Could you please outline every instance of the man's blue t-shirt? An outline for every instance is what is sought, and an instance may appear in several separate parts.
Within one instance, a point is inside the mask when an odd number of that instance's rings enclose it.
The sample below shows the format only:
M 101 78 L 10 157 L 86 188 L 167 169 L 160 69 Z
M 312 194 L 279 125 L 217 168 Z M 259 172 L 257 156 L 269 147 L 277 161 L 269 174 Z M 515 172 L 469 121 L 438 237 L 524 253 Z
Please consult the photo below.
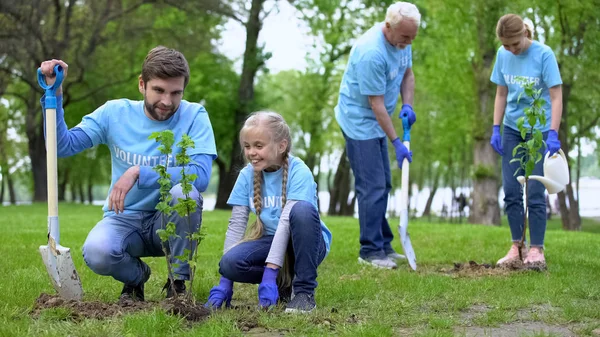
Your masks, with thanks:
M 543 107 L 545 111 L 547 123 L 543 126 L 538 123 L 535 127 L 544 132 L 549 130 L 551 123 L 551 104 L 549 88 L 562 84 L 561 78 L 557 62 L 554 54 L 551 48 L 537 41 L 532 41 L 530 47 L 519 55 L 515 55 L 508 51 L 503 46 L 498 49 L 496 61 L 491 77 L 491 81 L 496 84 L 502 86 L 508 86 L 508 91 L 507 102 L 503 121 L 504 125 L 518 131 L 517 122 L 518 118 L 524 116 L 524 109 L 530 106 L 532 99 L 524 94 L 519 98 L 519 96 L 523 90 L 518 77 L 524 77 L 524 80 L 535 83 L 535 89 L 542 89 L 542 97 L 546 102 Z M 526 118 L 524 127 L 530 127 Z
M 264 231 L 265 235 L 274 235 L 278 225 L 282 210 L 282 189 L 283 171 L 280 167 L 279 171 L 269 172 L 262 171 L 263 177 L 262 192 L 263 203 L 260 217 L 264 227 Z M 310 170 L 302 160 L 296 157 L 289 155 L 287 191 L 286 200 L 308 201 L 316 208 L 318 207 L 317 187 L 312 174 Z M 249 164 L 241 170 L 227 203 L 232 206 L 236 205 L 249 207 L 255 215 L 257 213 L 253 203 L 254 189 L 254 171 L 252 165 Z M 329 252 L 332 234 L 321 220 L 322 234 L 327 248 L 327 252 Z
M 176 145 L 182 138 L 183 134 L 190 136 L 195 142 L 195 148 L 186 150 L 189 155 L 206 154 L 216 157 L 216 148 L 213 131 L 208 114 L 202 105 L 182 100 L 177 112 L 168 121 L 156 121 L 149 118 L 145 114 L 143 101 L 134 101 L 126 99 L 110 100 L 90 114 L 85 116 L 77 127 L 82 129 L 92 141 L 93 145 L 106 144 L 110 150 L 112 167 L 111 184 L 108 194 L 109 196 L 114 185 L 127 169 L 134 165 L 147 166 L 164 165 L 167 157 L 161 154 L 158 148 L 160 144 L 154 140 L 147 139 L 152 133 L 172 129 Z M 140 211 L 155 211 L 155 207 L 159 200 L 159 190 L 155 188 L 144 189 L 135 184 L 127 194 L 124 203 L 125 213 Z M 175 160 L 174 155 L 180 152 L 179 147 L 173 146 L 173 155 L 168 157 L 169 167 L 175 166 Z M 108 196 L 103 207 L 105 216 L 113 213 L 108 210 Z
M 351 50 L 347 67 L 341 82 L 338 103 L 335 109 L 336 120 L 345 134 L 351 139 L 362 140 L 385 137 L 385 133 L 377 121 L 369 103 L 368 96 L 384 96 L 384 102 L 387 112 L 391 115 L 395 110 L 398 99 L 403 78 L 407 69 L 412 68 L 412 51 L 410 45 L 403 49 L 398 49 L 387 41 L 382 31 L 383 23 L 378 23 L 361 36 Z

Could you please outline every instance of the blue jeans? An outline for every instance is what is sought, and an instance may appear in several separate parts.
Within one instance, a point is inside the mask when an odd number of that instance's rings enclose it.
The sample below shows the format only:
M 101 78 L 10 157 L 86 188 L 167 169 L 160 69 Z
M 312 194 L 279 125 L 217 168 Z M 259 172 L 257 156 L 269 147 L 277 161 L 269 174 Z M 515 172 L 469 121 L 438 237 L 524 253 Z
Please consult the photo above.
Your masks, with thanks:
M 314 294 L 314 290 L 317 286 L 317 268 L 326 256 L 326 246 L 322 235 L 319 214 L 316 208 L 308 202 L 298 201 L 291 210 L 290 217 L 291 246 L 293 250 L 294 261 L 288 261 L 293 268 L 294 277 L 292 283 L 295 294 L 302 293 Z M 233 247 L 224 254 L 219 264 L 219 271 L 221 275 L 235 282 L 259 284 L 262 280 L 266 260 L 270 250 L 273 236 L 264 236 L 257 240 L 243 242 Z
M 502 140 L 503 144 L 504 154 L 502 158 L 502 169 L 505 209 L 511 231 L 513 242 L 518 242 L 522 239 L 524 223 L 523 186 L 517 181 L 516 177 L 524 174 L 523 170 L 518 162 L 509 163 L 513 159 L 512 152 L 517 145 L 523 141 L 520 132 L 512 129 L 508 127 L 504 127 Z M 535 247 L 543 247 L 546 228 L 546 211 L 545 188 L 541 182 L 534 180 L 528 180 L 528 206 L 529 216 L 530 246 Z M 535 165 L 532 175 L 543 175 L 543 158 Z M 545 151 L 545 146 L 539 151 L 543 155 Z M 544 141 L 547 137 L 547 132 L 543 132 Z M 530 134 L 525 137 L 530 140 Z M 514 158 L 519 158 L 523 155 L 518 155 Z
M 377 257 L 384 258 L 388 252 L 392 251 L 391 243 L 394 237 L 386 217 L 389 193 L 392 188 L 389 158 L 387 150 L 387 138 L 378 138 L 366 140 L 354 140 L 345 135 L 347 155 L 355 178 L 355 191 L 357 196 L 359 216 L 360 234 L 360 257 L 365 258 Z
M 161 217 L 162 213 L 157 211 L 151 212 L 143 211 L 129 214 L 117 214 L 103 218 L 89 233 L 83 247 L 83 256 L 86 263 L 91 270 L 98 274 L 111 276 L 115 279 L 128 285 L 137 286 L 144 278 L 141 257 L 149 257 L 164 256 L 160 239 L 155 231 L 163 227 Z M 171 256 L 170 263 L 180 265 L 174 268 L 175 278 L 189 280 L 189 265 L 173 257 L 183 255 L 185 248 L 190 249 L 190 242 L 186 237 L 189 231 L 187 219 L 179 216 L 175 211 L 170 216 L 166 216 L 165 225 L 168 221 L 175 223 L 178 238 L 171 238 L 168 243 L 167 248 Z M 193 226 L 192 231 L 197 231 L 200 226 L 202 215 L 203 198 L 194 186 L 189 198 L 196 199 L 197 209 L 190 217 L 190 222 Z M 177 204 L 177 198 L 185 198 L 181 189 L 181 185 L 176 185 L 170 191 L 173 198 L 171 205 Z

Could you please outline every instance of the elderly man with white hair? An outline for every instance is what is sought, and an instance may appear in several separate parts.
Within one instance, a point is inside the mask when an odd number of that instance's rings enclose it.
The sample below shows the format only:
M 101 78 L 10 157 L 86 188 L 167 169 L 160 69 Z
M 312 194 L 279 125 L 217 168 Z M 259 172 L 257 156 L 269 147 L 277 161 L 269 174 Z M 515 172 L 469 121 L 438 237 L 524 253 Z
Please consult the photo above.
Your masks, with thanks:
M 359 262 L 381 268 L 393 269 L 397 268 L 396 260 L 404 258 L 391 247 L 393 235 L 386 218 L 388 195 L 391 189 L 391 177 L 386 136 L 390 140 L 395 149 L 397 164 L 400 169 L 404 159 L 412 160 L 412 153 L 405 147 L 395 131 L 391 116 L 394 112 L 400 95 L 402 96 L 402 109 L 399 116 L 407 115 L 411 125 L 417 120 L 412 107 L 413 103 L 415 81 L 412 69 L 412 53 L 411 44 L 417 34 L 421 16 L 416 6 L 406 2 L 397 2 L 388 8 L 385 21 L 376 24 L 359 38 L 351 50 L 349 60 L 340 87 L 338 104 L 335 108 L 335 117 L 343 132 L 346 142 L 346 150 L 355 178 L 355 189 L 358 201 L 360 232 L 360 243 Z

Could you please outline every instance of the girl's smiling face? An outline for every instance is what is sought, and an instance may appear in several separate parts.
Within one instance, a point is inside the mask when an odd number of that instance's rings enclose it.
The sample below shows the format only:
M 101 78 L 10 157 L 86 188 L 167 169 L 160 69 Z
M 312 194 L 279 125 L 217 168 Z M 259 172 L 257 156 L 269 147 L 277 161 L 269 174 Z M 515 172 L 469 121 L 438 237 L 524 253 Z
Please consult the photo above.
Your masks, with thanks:
M 278 144 L 274 143 L 269 135 L 264 128 L 260 126 L 256 126 L 249 129 L 245 132 L 242 141 L 244 149 L 244 154 L 248 161 L 252 164 L 254 171 L 260 171 L 264 170 L 269 171 L 276 171 L 282 164 L 282 154 L 287 147 L 287 140 L 283 140 Z

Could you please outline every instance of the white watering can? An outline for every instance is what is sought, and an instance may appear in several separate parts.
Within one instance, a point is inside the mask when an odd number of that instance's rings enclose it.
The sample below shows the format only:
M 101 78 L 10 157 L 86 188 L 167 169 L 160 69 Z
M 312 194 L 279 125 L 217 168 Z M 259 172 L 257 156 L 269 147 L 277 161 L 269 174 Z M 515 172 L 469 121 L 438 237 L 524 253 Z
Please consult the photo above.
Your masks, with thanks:
M 553 155 L 549 157 L 549 153 L 546 153 L 543 166 L 544 172 L 544 176 L 530 175 L 529 179 L 540 181 L 546 188 L 549 194 L 555 194 L 564 190 L 569 182 L 569 173 L 566 156 L 561 149 Z M 522 185 L 525 183 L 525 176 L 518 176 L 517 179 Z

